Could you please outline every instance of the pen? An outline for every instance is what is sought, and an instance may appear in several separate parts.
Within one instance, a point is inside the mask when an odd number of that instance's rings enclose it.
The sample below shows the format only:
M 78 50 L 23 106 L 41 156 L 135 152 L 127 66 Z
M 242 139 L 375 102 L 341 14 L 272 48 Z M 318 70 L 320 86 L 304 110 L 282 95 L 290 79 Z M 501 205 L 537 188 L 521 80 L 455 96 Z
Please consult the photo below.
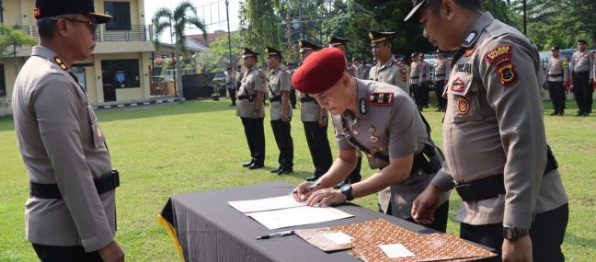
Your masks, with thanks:
M 311 191 L 315 189 L 320 186 L 320 182 L 316 182 L 318 183 L 311 184 L 305 187 L 306 190 Z M 296 194 L 297 192 L 297 190 L 295 189 L 290 193 L 292 194 Z
M 269 239 L 275 237 L 279 237 L 292 235 L 294 234 L 294 230 L 289 230 L 291 231 L 284 231 L 270 234 L 266 235 L 257 236 L 256 239 L 258 240 L 265 239 Z

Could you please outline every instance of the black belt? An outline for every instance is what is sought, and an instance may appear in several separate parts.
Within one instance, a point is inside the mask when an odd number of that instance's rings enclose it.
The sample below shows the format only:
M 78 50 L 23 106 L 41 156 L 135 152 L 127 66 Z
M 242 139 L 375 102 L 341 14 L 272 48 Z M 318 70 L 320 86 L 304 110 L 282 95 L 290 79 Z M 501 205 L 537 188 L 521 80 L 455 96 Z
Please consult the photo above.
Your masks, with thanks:
M 420 77 L 411 77 L 411 79 L 418 79 Z
M 39 184 L 34 182 L 30 182 L 30 196 L 34 196 L 39 198 L 52 199 L 62 199 L 62 196 L 57 184 Z M 99 178 L 93 180 L 96 190 L 99 195 L 111 191 L 115 189 L 120 185 L 119 172 L 116 170 L 112 170 L 111 172 Z
M 281 96 L 275 96 L 269 99 L 271 103 L 272 102 L 276 102 L 281 101 L 282 96 L 281 98 Z
M 254 96 L 252 95 L 240 95 L 236 98 L 238 98 L 238 100 L 249 100 L 251 103 L 254 99 Z
M 500 174 L 495 176 L 491 176 L 486 178 L 469 183 L 462 184 L 458 184 L 454 187 L 463 201 L 476 201 L 493 198 L 506 193 L 504 182 L 504 174 Z M 558 168 L 558 164 L 549 146 L 547 144 L 547 161 L 543 175 L 547 175 L 552 171 Z
M 301 99 L 300 97 L 300 101 L 301 103 L 310 102 L 315 102 L 316 104 L 316 99 L 315 99 L 311 97 L 302 97 Z
M 435 77 L 441 77 L 445 76 L 445 74 L 441 74 L 439 75 L 435 75 Z
M 562 74 L 552 74 L 548 76 L 552 77 L 561 77 L 564 75 Z

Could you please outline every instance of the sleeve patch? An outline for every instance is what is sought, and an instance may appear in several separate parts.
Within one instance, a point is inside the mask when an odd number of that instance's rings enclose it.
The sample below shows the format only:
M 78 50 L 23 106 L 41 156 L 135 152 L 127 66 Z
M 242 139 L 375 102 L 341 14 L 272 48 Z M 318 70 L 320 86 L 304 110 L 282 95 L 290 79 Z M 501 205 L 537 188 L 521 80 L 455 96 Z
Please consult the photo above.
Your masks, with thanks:
M 516 69 L 514 65 L 510 63 L 502 65 L 497 69 L 497 73 L 498 75 L 500 84 L 506 87 L 512 86 L 516 83 L 518 76 Z
M 369 101 L 372 105 L 377 106 L 392 106 L 394 101 L 394 93 L 373 93 L 369 95 Z
M 495 48 L 488 52 L 485 57 L 485 60 L 489 63 L 497 67 L 498 68 L 505 64 L 511 63 L 512 61 L 513 49 L 515 48 L 511 45 L 503 45 Z

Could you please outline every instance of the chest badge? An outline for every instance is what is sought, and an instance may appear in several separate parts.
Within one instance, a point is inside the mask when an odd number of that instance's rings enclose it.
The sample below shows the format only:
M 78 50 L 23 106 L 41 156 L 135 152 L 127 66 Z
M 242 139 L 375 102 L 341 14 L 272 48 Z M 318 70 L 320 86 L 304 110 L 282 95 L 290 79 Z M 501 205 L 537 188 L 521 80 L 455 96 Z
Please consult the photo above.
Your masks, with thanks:
M 473 55 L 476 50 L 476 47 L 474 46 L 465 50 L 464 55 L 465 57 L 469 57 Z
M 379 137 L 377 136 L 372 135 L 369 137 L 369 141 L 372 141 L 370 142 L 375 143 L 379 141 Z
M 359 105 L 359 110 L 360 114 L 367 114 L 367 103 L 365 99 L 363 97 L 361 100 L 360 98 Z
M 371 125 L 368 129 L 368 132 L 371 133 L 375 133 L 376 132 L 376 128 L 375 127 Z
M 469 113 L 470 109 L 470 102 L 467 98 L 463 97 L 459 97 L 457 101 L 457 105 L 458 115 L 466 115 Z
M 479 35 L 476 31 L 471 31 L 466 38 L 464 42 L 464 43 L 466 46 L 470 46 L 471 44 L 475 42 Z
M 369 101 L 372 105 L 379 106 L 392 106 L 394 101 L 394 93 L 373 93 L 369 95 Z
M 465 86 L 465 82 L 460 78 L 458 77 L 457 79 L 452 82 L 451 86 L 451 90 L 455 92 L 461 92 L 463 91 Z

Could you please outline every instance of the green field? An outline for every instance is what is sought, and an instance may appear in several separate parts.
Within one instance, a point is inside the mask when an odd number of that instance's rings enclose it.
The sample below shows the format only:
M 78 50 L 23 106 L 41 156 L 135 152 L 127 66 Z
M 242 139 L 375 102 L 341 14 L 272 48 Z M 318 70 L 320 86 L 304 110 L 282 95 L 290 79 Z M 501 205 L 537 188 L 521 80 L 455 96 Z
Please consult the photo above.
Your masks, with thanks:
M 116 238 L 125 251 L 128 261 L 178 261 L 178 254 L 168 234 L 157 222 L 157 215 L 170 195 L 281 180 L 297 185 L 313 171 L 298 110 L 292 123 L 295 152 L 294 174 L 278 177 L 267 170 L 247 171 L 239 165 L 248 160 L 249 155 L 242 126 L 233 108 L 227 106 L 230 101 L 194 101 L 185 103 L 129 109 L 101 111 L 97 113 L 111 151 L 114 168 L 120 169 L 122 185 L 117 192 L 118 222 L 119 229 Z M 570 220 L 563 248 L 568 261 L 593 261 L 596 256 L 596 190 L 590 189 L 596 182 L 596 117 L 579 118 L 571 116 L 575 109 L 568 108 L 566 117 L 545 117 L 548 140 L 557 157 L 570 201 Z M 24 206 L 28 193 L 28 179 L 16 143 L 11 117 L 0 118 L 0 228 L 0 261 L 36 261 L 35 253 L 24 237 Z M 278 152 L 267 118 L 265 122 L 267 152 L 266 165 L 270 168 L 277 167 Z M 431 109 L 424 113 L 433 128 L 433 138 L 440 143 L 441 121 L 442 114 Z M 376 209 L 376 195 L 354 201 L 359 204 Z M 452 194 L 450 212 L 453 216 L 460 201 L 456 194 Z M 458 225 L 452 218 L 449 223 L 449 232 L 458 233 Z M 363 174 L 368 175 L 374 172 L 363 165 Z M 568 101 L 568 107 L 573 107 L 575 103 Z

